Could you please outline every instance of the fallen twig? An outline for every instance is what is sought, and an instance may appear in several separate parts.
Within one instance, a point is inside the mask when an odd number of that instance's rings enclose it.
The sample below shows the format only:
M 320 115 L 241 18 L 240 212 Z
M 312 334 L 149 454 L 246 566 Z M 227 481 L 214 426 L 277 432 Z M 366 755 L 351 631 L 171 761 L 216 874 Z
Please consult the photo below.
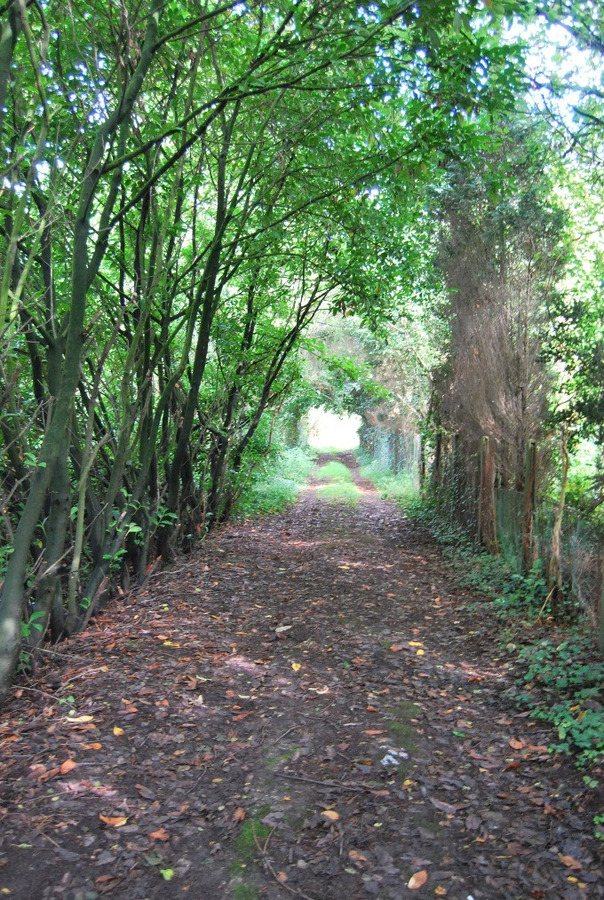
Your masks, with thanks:
M 283 733 L 280 737 L 276 739 L 275 744 L 277 744 L 286 736 L 293 731 L 303 726 L 296 724 Z
M 315 779 L 299 776 L 284 772 L 278 773 L 278 775 L 287 779 L 309 784 L 313 784 L 324 787 L 341 789 L 346 791 L 357 792 L 360 790 L 374 792 L 377 788 L 363 783 L 355 785 L 345 783 L 331 780 L 323 781 Z
M 267 851 L 269 842 L 275 829 L 272 828 L 262 847 L 255 832 L 254 822 L 252 820 L 252 833 L 257 849 L 261 856 L 263 864 L 266 869 L 273 877 L 277 883 L 291 893 L 306 900 L 315 900 L 315 898 L 311 897 L 302 891 L 287 884 L 280 878 L 269 860 Z

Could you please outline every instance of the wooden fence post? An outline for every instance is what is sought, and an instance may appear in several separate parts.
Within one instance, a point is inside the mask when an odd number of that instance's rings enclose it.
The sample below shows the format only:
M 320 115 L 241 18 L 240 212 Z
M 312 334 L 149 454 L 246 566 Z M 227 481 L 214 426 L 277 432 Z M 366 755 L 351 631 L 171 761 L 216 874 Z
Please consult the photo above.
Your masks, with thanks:
M 493 555 L 498 555 L 499 551 L 497 536 L 497 526 L 494 487 L 496 470 L 495 461 L 495 448 L 488 436 L 483 436 L 481 443 L 480 466 L 480 485 L 479 508 L 480 538 L 489 553 Z
M 525 478 L 522 511 L 522 566 L 524 574 L 530 572 L 536 560 L 536 551 L 534 530 L 536 483 L 537 465 L 536 442 L 532 439 L 528 444 L 526 453 Z
M 604 556 L 602 544 L 602 540 L 600 538 L 600 548 L 601 580 L 601 587 L 599 600 L 598 621 L 598 646 L 600 651 L 604 654 Z
M 552 531 L 551 542 L 551 550 L 548 568 L 548 588 L 551 598 L 551 606 L 554 616 L 558 616 L 560 612 L 560 602 L 562 597 L 563 587 L 561 552 L 561 537 L 565 503 L 569 467 L 570 461 L 567 446 L 567 438 L 564 430 L 561 439 L 561 460 L 562 464 L 560 496 Z

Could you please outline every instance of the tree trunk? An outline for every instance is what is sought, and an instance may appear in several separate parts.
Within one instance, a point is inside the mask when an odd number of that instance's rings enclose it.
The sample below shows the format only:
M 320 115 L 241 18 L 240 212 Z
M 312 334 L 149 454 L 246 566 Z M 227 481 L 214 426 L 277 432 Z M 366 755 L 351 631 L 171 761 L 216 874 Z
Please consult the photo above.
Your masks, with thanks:
M 43 571 L 36 594 L 35 612 L 42 614 L 28 636 L 27 645 L 33 653 L 41 644 L 44 638 L 56 598 L 61 597 L 61 570 L 66 567 L 64 558 L 65 546 L 65 536 L 67 531 L 70 511 L 70 483 L 66 457 L 58 460 L 55 466 L 53 479 L 49 490 L 50 504 L 45 526 L 46 542 L 42 559 Z

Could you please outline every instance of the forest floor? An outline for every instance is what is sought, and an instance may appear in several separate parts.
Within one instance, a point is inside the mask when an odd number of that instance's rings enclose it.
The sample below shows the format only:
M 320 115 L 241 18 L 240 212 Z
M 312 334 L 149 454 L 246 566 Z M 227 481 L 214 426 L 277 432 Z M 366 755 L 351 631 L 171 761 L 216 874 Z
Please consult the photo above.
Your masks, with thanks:
M 199 549 L 96 617 L 89 630 L 59 649 L 33 679 L 18 686 L 1 724 L 0 894 L 16 898 L 176 898 L 253 900 L 445 897 L 454 900 L 604 897 L 602 844 L 592 836 L 596 800 L 570 762 L 547 753 L 548 734 L 515 708 L 508 691 L 514 679 L 509 660 L 496 649 L 497 623 L 470 605 L 481 598 L 459 586 L 434 542 L 354 473 L 363 494 L 358 507 L 320 501 L 312 484 L 286 514 L 220 528 Z

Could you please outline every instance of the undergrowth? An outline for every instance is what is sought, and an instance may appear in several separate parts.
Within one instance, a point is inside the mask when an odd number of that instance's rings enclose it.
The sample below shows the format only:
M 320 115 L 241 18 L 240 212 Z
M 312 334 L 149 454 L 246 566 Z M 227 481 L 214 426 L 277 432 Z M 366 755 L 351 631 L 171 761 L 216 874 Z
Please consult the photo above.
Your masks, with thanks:
M 284 450 L 272 457 L 259 473 L 257 478 L 249 484 L 237 503 L 234 515 L 239 518 L 248 518 L 280 512 L 295 502 L 299 492 L 306 483 L 314 466 L 314 453 L 307 448 L 296 447 Z
M 518 707 L 529 711 L 532 718 L 550 725 L 554 736 L 549 751 L 570 755 L 584 774 L 585 785 L 596 789 L 604 764 L 604 663 L 597 653 L 588 622 L 581 618 L 576 607 L 568 599 L 555 620 L 549 608 L 549 595 L 542 562 L 538 560 L 529 574 L 521 575 L 512 572 L 502 559 L 486 555 L 467 535 L 462 528 L 443 517 L 435 505 L 427 501 L 417 500 L 405 505 L 405 511 L 413 520 L 429 529 L 441 545 L 445 558 L 456 572 L 460 582 L 481 594 L 480 609 L 484 612 L 485 602 L 500 623 L 498 644 L 513 656 L 517 675 L 516 684 L 510 694 Z M 604 840 L 604 816 L 595 816 L 596 836 Z
M 402 504 L 406 504 L 414 500 L 417 496 L 417 489 L 413 475 L 405 472 L 396 474 L 382 464 L 376 461 L 372 461 L 361 466 L 361 476 L 372 481 L 383 499 L 390 499 Z

